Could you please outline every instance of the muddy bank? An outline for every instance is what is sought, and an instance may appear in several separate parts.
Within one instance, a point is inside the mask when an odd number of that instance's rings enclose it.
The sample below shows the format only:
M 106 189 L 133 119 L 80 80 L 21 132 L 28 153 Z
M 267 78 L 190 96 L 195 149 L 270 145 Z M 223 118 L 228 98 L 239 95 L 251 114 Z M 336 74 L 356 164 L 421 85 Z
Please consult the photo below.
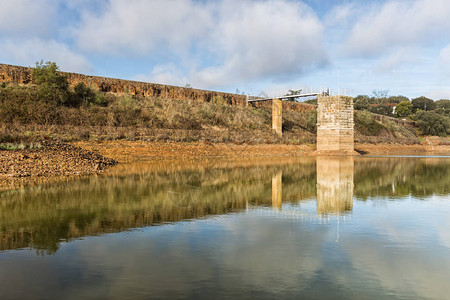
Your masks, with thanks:
M 216 143 L 198 142 L 188 143 L 166 142 L 124 141 L 87 142 L 76 142 L 74 145 L 101 155 L 112 158 L 120 162 L 129 162 L 158 160 L 189 159 L 222 157 L 241 158 L 258 157 L 288 157 L 305 156 L 310 154 L 316 150 L 316 144 L 310 144 L 293 145 L 285 144 L 246 144 Z M 366 154 L 406 154 L 413 153 L 420 154 L 445 153 L 450 154 L 450 145 L 433 145 L 433 146 L 417 144 L 412 145 L 402 144 L 390 144 L 386 143 L 376 144 L 362 144 L 356 143 L 355 148 L 359 153 Z
M 114 160 L 72 145 L 55 141 L 43 141 L 40 148 L 21 150 L 0 150 L 0 189 L 5 189 L 16 186 L 22 182 L 42 182 L 55 177 L 67 177 L 94 174 L 101 172 L 108 167 L 118 163 Z
M 217 158 L 224 157 L 230 158 L 269 157 L 283 157 L 302 156 L 315 150 L 315 145 L 307 144 L 298 145 L 280 144 L 244 144 L 222 143 L 196 142 L 186 143 L 170 142 L 123 141 L 85 142 L 75 142 L 73 144 L 79 147 L 113 159 L 122 162 L 148 161 L 155 160 L 169 160 L 178 159 L 183 160 L 201 158 Z
M 450 155 L 450 145 L 416 144 L 411 145 L 399 144 L 391 144 L 387 143 L 375 144 L 361 143 L 363 144 L 355 143 L 355 150 L 362 154 L 369 154 L 400 155 L 417 154 L 424 155 L 445 154 Z
M 242 144 L 198 142 L 187 143 L 177 142 L 153 142 L 120 140 L 99 142 L 93 141 L 76 142 L 69 144 L 52 141 L 44 141 L 40 149 L 10 151 L 0 150 L 0 190 L 19 188 L 29 184 L 53 181 L 68 180 L 73 177 L 101 173 L 110 166 L 120 163 L 166 160 L 173 161 L 180 165 L 189 160 L 196 160 L 203 158 L 263 159 L 267 157 L 274 163 L 290 157 L 305 157 L 311 155 L 316 149 L 316 144 L 291 145 L 287 144 Z M 416 144 L 412 145 L 400 144 L 362 144 L 356 143 L 355 150 L 362 154 L 387 155 L 406 155 L 411 154 L 422 155 L 443 154 L 450 155 L 450 145 L 444 144 Z

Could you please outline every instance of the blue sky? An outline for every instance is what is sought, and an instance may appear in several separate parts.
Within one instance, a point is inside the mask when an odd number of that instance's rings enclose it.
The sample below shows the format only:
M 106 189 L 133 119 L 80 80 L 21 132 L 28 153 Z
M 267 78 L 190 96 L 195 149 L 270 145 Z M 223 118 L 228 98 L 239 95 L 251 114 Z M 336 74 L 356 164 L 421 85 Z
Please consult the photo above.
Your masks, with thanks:
M 269 95 L 283 94 L 289 89 L 317 90 L 327 88 L 351 95 L 370 94 L 375 90 L 388 90 L 390 95 L 404 95 L 410 97 L 425 95 L 436 100 L 450 97 L 450 2 L 446 0 L 371 1 L 279 0 L 103 0 L 0 0 L 0 63 L 32 66 L 36 60 L 54 61 L 65 71 L 183 86 L 231 92 L 238 90 L 256 96 L 262 91 Z

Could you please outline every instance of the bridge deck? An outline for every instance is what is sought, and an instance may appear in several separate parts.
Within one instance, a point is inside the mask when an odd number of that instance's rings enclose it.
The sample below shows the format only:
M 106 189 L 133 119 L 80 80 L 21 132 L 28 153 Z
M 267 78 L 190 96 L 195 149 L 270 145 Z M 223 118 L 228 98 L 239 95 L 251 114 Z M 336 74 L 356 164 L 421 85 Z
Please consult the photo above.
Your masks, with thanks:
M 321 94 L 322 93 L 307 93 L 309 94 L 304 94 L 292 95 L 276 97 L 269 98 L 265 98 L 257 99 L 259 98 L 253 99 L 248 99 L 247 102 L 248 102 L 267 101 L 275 99 L 279 99 L 284 100 L 296 98 L 302 97 L 306 97 L 317 96 Z

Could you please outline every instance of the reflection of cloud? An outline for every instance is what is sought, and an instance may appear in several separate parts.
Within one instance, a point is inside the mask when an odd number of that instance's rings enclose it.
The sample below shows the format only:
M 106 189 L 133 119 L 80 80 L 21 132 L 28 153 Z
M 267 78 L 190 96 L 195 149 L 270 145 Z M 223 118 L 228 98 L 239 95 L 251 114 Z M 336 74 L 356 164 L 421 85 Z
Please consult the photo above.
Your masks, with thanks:
M 320 255 L 310 255 L 323 245 L 328 229 L 324 228 L 298 235 L 296 223 L 285 224 L 274 219 L 255 217 L 250 214 L 231 221 L 232 216 L 184 224 L 180 223 L 174 226 L 155 227 L 131 233 L 123 233 L 71 242 L 63 245 L 57 255 L 45 257 L 45 260 L 51 260 L 57 265 L 43 261 L 38 261 L 33 266 L 35 274 L 50 274 L 46 276 L 37 278 L 31 274 L 24 275 L 19 272 L 9 272 L 9 268 L 17 268 L 17 262 L 12 259 L 9 267 L 2 264 L 1 274 L 13 274 L 5 282 L 14 282 L 20 285 L 14 292 L 21 296 L 27 293 L 41 292 L 63 281 L 64 289 L 54 291 L 59 298 L 70 299 L 90 297 L 122 298 L 142 293 L 157 298 L 188 296 L 201 292 L 211 294 L 243 295 L 252 290 L 267 294 L 301 290 L 309 286 L 322 266 Z M 59 279 L 51 274 L 57 274 L 61 269 L 68 270 L 63 278 Z M 59 261 L 58 255 L 70 255 L 70 260 Z
M 357 269 L 357 273 L 368 280 L 374 280 L 387 292 L 400 295 L 407 295 L 412 298 L 430 298 L 443 299 L 447 297 L 448 277 L 448 273 L 450 269 L 450 262 L 441 256 L 435 258 L 425 249 L 414 249 L 412 246 L 407 249 L 401 249 L 394 247 L 380 247 L 380 240 L 374 239 L 359 240 L 361 241 L 354 240 L 355 245 L 346 249 L 350 257 L 353 268 Z
M 371 207 L 359 217 L 365 220 L 361 225 L 361 235 L 357 232 L 346 233 L 344 239 L 351 239 L 351 242 L 343 244 L 352 265 L 358 277 L 377 282 L 382 290 L 399 295 L 407 295 L 412 298 L 430 298 L 443 299 L 447 297 L 448 275 L 450 268 L 447 251 L 439 247 L 442 243 L 441 227 L 450 232 L 448 224 L 436 222 L 446 218 L 445 213 L 437 217 L 436 211 L 444 208 L 441 203 L 433 203 L 432 197 L 422 200 L 427 202 L 421 203 L 416 199 L 411 202 L 405 199 L 399 200 L 405 205 L 398 205 L 391 203 L 385 207 Z M 353 278 L 345 274 L 341 274 L 347 281 Z M 352 238 L 349 234 L 354 234 L 358 237 Z

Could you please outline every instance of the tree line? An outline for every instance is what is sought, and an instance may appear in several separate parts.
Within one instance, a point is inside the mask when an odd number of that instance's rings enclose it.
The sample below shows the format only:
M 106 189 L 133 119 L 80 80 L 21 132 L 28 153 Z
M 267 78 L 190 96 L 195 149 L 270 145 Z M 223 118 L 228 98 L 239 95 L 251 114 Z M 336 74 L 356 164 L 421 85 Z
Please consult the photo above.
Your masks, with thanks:
M 424 134 L 443 136 L 450 134 L 450 100 L 446 99 L 435 101 L 424 96 L 417 97 L 410 100 L 409 98 L 401 95 L 397 96 L 387 96 L 387 92 L 374 92 L 374 96 L 360 95 L 354 98 L 354 106 L 355 110 L 368 111 L 373 113 L 392 117 L 403 118 L 414 121 L 422 132 Z

